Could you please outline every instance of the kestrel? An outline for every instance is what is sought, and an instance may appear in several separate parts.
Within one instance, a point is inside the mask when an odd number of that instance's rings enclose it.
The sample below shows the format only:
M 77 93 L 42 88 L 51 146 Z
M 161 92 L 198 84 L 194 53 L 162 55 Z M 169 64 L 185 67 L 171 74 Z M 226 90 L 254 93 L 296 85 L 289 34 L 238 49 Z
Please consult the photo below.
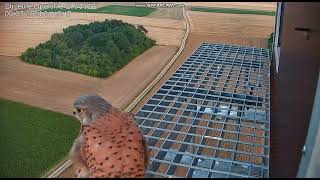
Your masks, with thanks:
M 147 168 L 149 159 L 146 142 L 143 135 L 136 123 L 134 116 L 126 112 L 122 112 L 116 108 L 115 108 L 103 98 L 96 94 L 88 94 L 80 97 L 73 103 L 73 113 L 81 123 L 81 131 L 79 136 L 75 141 L 70 152 L 71 159 L 76 168 L 76 177 L 143 177 Z

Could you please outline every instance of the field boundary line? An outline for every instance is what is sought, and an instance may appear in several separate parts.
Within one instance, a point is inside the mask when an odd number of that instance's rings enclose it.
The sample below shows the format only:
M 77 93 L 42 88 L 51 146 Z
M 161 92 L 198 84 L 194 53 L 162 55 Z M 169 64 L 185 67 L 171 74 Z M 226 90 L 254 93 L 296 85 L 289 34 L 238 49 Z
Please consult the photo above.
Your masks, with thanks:
M 183 8 L 183 14 L 186 26 L 186 32 L 183 39 L 181 43 L 180 49 L 178 51 L 170 61 L 165 67 L 158 75 L 149 85 L 145 90 L 141 92 L 139 96 L 123 111 L 130 112 L 145 96 L 160 80 L 173 64 L 178 58 L 183 51 L 190 32 L 190 25 L 189 20 L 187 16 L 186 9 L 185 11 L 186 4 L 184 3 L 185 4 Z M 60 165 L 51 172 L 44 176 L 44 178 L 56 178 L 59 176 L 69 168 L 72 164 L 71 160 L 67 159 Z

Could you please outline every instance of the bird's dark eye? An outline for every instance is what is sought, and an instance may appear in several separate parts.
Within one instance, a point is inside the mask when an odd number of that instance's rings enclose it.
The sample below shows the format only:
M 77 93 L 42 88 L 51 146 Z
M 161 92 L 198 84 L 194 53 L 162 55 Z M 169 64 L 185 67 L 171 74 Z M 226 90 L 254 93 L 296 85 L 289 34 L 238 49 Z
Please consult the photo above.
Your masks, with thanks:
M 79 109 L 78 107 L 77 110 L 80 114 L 81 110 L 80 107 Z

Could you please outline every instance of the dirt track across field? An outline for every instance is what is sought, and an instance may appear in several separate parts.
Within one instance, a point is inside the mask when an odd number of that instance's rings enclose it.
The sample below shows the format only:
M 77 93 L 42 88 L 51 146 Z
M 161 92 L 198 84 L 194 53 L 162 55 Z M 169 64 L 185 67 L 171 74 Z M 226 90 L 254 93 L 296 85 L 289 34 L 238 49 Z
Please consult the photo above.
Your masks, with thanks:
M 85 93 L 95 92 L 101 94 L 106 98 L 116 107 L 123 108 L 134 99 L 136 95 L 140 93 L 154 78 L 168 62 L 176 52 L 178 48 L 163 46 L 155 46 L 138 57 L 122 69 L 109 78 L 104 79 L 91 77 L 76 73 L 65 71 L 29 64 L 22 61 L 17 57 L 0 56 L 0 81 L 2 85 L 0 88 L 0 96 L 5 98 L 55 111 L 71 114 L 71 104 L 77 97 Z
M 183 20 L 183 15 L 182 8 L 178 7 L 174 7 L 176 8 L 157 8 L 159 9 L 155 11 L 146 17 L 154 18 L 167 19 Z

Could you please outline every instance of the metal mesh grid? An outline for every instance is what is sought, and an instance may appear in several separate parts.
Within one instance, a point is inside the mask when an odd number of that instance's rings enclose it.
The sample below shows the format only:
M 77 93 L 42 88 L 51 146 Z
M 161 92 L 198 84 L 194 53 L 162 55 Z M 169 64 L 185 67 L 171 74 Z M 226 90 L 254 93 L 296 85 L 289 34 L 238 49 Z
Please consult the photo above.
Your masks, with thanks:
M 150 151 L 151 160 L 149 169 L 146 174 L 147 177 L 263 177 L 269 177 L 269 141 L 270 136 L 269 87 L 270 58 L 268 49 L 219 44 L 203 43 L 155 94 L 148 101 L 138 112 L 135 116 L 140 128 L 145 135 Z

